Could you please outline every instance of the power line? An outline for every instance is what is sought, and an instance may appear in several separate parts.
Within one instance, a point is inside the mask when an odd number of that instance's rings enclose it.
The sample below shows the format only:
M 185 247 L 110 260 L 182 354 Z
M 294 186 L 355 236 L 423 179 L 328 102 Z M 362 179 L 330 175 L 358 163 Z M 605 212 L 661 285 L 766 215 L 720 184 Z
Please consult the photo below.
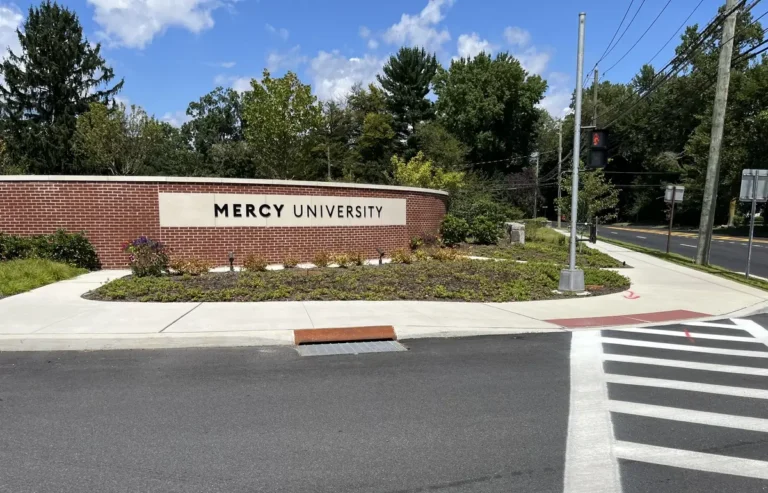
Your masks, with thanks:
M 582 83 L 582 87 L 586 84 L 589 74 L 593 72 L 598 65 L 605 57 L 608 51 L 616 37 L 624 22 L 635 0 L 631 0 L 629 5 L 623 16 L 621 21 L 613 35 L 610 41 L 606 47 L 603 53 L 595 64 L 592 69 L 588 71 L 583 82 Z
M 693 15 L 698 9 L 702 4 L 704 0 L 700 0 L 693 10 L 678 28 L 667 41 L 656 53 L 646 64 L 650 65 L 655 58 L 662 52 L 675 37 L 679 33 L 681 29 L 687 25 L 687 23 Z
M 672 0 L 668 0 L 662 9 L 653 21 L 638 39 L 613 65 L 603 72 L 603 79 L 607 74 L 607 73 L 618 65 L 639 43 L 656 23 L 667 8 L 670 4 Z

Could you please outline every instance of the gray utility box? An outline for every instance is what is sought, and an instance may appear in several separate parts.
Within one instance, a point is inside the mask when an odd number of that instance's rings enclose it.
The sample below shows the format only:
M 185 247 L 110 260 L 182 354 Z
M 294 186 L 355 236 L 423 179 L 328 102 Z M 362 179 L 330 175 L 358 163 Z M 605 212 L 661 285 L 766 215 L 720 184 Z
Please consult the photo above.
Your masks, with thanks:
M 507 222 L 504 226 L 505 228 L 506 238 L 509 244 L 525 244 L 525 224 L 521 223 L 511 222 Z

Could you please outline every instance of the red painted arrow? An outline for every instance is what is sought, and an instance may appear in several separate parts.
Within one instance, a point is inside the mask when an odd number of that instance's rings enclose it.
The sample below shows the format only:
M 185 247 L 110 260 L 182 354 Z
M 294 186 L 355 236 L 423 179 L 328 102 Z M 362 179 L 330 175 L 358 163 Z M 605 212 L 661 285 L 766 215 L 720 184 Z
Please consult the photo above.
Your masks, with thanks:
M 623 297 L 626 299 L 634 300 L 640 298 L 640 296 L 636 294 L 632 291 L 628 291 L 628 294 Z

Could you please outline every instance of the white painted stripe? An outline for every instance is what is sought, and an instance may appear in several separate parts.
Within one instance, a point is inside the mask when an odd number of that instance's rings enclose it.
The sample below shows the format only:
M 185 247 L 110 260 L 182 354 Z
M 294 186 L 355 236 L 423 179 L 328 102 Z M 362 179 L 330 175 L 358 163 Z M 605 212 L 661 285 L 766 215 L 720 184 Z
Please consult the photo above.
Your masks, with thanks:
M 618 235 L 618 233 L 616 232 L 611 231 L 611 234 Z
M 768 479 L 768 462 L 682 450 L 628 442 L 617 441 L 614 450 L 618 458 L 679 468 L 762 479 Z
M 697 333 L 689 331 L 690 336 L 694 338 L 716 340 L 746 342 L 759 343 L 759 340 L 752 337 L 736 336 L 730 336 L 714 334 Z M 625 332 L 658 335 L 680 337 L 687 337 L 683 330 L 669 330 L 646 328 L 635 328 L 623 329 L 616 329 Z
M 636 238 L 643 239 L 647 239 L 647 237 L 641 236 L 636 236 Z
M 699 411 L 695 410 L 620 401 L 609 401 L 609 408 L 611 412 L 691 423 L 768 433 L 768 420 L 764 419 Z
M 630 376 L 611 374 L 606 374 L 605 377 L 606 382 L 610 383 L 651 387 L 690 391 L 732 396 L 760 399 L 768 399 L 768 390 L 748 388 L 744 387 L 736 387 L 672 380 Z
M 664 359 L 614 354 L 604 354 L 603 361 L 610 361 L 643 364 L 697 370 L 760 376 L 768 376 L 768 369 L 738 366 L 721 365 L 717 364 L 694 362 Z
M 768 358 L 768 351 L 754 351 L 726 349 L 697 346 L 693 344 L 685 345 L 663 343 L 607 337 L 602 337 L 602 343 L 641 347 L 686 351 L 691 352 L 714 354 L 736 356 L 763 358 Z
M 731 319 L 739 328 L 748 332 L 756 338 L 765 341 L 763 342 L 768 342 L 768 330 L 767 330 L 759 324 L 751 320 L 735 318 Z
M 701 322 L 696 321 L 692 322 L 685 322 L 680 325 L 699 327 L 722 328 L 738 330 L 743 330 L 741 326 L 730 324 L 726 324 L 711 322 Z
M 607 390 L 600 356 L 602 352 L 599 331 L 572 332 L 570 360 L 571 382 L 569 419 L 564 478 L 564 493 L 621 493 L 618 465 L 612 452 L 613 432 L 610 414 L 607 409 Z
M 681 246 L 691 248 L 697 248 L 696 246 L 692 245 L 685 244 L 681 244 Z

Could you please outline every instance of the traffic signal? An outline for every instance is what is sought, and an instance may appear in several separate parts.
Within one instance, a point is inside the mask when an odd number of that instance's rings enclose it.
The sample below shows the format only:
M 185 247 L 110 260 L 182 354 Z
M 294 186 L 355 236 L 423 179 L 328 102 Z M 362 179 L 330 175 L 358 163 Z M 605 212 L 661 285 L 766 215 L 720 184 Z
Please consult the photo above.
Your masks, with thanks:
M 608 158 L 607 155 L 608 151 L 607 140 L 607 131 L 594 129 L 592 132 L 590 139 L 590 150 L 587 164 L 587 168 L 592 169 L 601 169 L 606 167 Z

